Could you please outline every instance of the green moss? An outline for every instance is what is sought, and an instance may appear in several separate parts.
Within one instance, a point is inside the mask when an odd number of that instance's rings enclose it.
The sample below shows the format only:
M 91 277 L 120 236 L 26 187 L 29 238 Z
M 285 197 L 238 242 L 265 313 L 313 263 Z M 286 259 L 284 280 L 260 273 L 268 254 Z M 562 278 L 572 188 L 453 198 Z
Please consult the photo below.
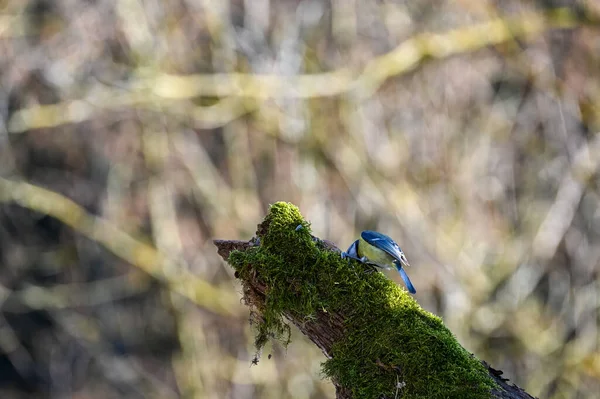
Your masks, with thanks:
M 288 342 L 289 331 L 282 314 L 291 314 L 300 319 L 313 320 L 317 311 L 342 314 L 346 316 L 344 337 L 332 349 L 332 358 L 323 364 L 324 373 L 352 391 L 355 398 L 462 398 L 467 399 L 488 398 L 494 385 L 483 365 L 459 345 L 451 333 L 438 317 L 422 309 L 406 291 L 379 272 L 369 272 L 369 267 L 354 261 L 350 263 L 311 238 L 309 225 L 302 217 L 297 207 L 289 203 L 279 202 L 272 205 L 263 225 L 265 231 L 259 231 L 260 245 L 243 252 L 233 252 L 228 260 L 243 280 L 255 272 L 267 286 L 266 304 L 260 311 L 256 342 L 258 350 L 272 337 Z M 296 231 L 299 223 L 305 227 Z

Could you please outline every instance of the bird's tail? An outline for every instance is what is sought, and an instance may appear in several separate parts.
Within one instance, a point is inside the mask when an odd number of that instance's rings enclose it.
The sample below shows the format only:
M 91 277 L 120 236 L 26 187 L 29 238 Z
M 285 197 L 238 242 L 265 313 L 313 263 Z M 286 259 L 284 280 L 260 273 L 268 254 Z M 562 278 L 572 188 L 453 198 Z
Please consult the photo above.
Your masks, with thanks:
M 413 285 L 405 271 L 402 267 L 398 262 L 395 262 L 395 265 L 405 284 L 408 290 L 411 294 L 415 294 L 416 290 Z

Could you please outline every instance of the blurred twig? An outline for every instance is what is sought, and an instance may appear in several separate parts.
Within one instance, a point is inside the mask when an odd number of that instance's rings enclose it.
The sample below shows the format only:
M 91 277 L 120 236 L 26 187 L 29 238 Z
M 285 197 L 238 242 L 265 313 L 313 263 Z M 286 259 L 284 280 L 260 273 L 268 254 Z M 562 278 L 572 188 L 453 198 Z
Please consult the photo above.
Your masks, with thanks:
M 53 127 L 89 119 L 97 112 L 129 106 L 154 109 L 168 114 L 187 116 L 201 127 L 215 127 L 223 125 L 258 107 L 263 100 L 275 97 L 308 98 L 334 96 L 350 93 L 361 99 L 367 98 L 374 94 L 387 79 L 411 71 L 427 58 L 442 59 L 462 53 L 470 52 L 517 39 L 529 39 L 551 29 L 576 27 L 597 22 L 592 16 L 584 13 L 580 15 L 568 8 L 559 8 L 547 12 L 529 13 L 513 18 L 496 18 L 486 22 L 440 34 L 425 33 L 419 34 L 405 41 L 394 50 L 369 62 L 361 73 L 357 74 L 347 68 L 318 74 L 287 76 L 246 74 L 242 73 L 181 75 L 159 74 L 148 77 L 140 77 L 129 85 L 129 92 L 111 88 L 94 88 L 86 99 L 62 102 L 56 104 L 35 106 L 18 110 L 8 122 L 9 132 L 18 133 L 33 129 Z M 212 107 L 202 107 L 180 102 L 199 97 L 245 97 L 247 101 L 223 99 Z
M 11 312 L 27 312 L 33 309 L 56 309 L 73 308 L 85 306 L 94 306 L 139 294 L 149 288 L 148 278 L 140 272 L 136 271 L 122 276 L 113 277 L 84 283 L 60 284 L 49 287 L 44 287 L 36 285 L 29 285 L 19 291 L 12 291 L 10 296 L 11 300 L 7 300 L 3 305 L 3 310 Z
M 554 256 L 557 248 L 571 224 L 584 193 L 588 181 L 597 173 L 600 162 L 600 135 L 596 135 L 589 143 L 585 143 L 577 153 L 570 168 L 565 173 L 558 189 L 554 203 L 550 208 L 533 242 L 533 248 L 535 255 L 545 259 L 549 259 Z
M 129 107 L 134 107 L 151 110 L 184 120 L 190 118 L 195 127 L 206 129 L 220 127 L 245 114 L 254 110 L 256 106 L 252 101 L 236 98 L 225 98 L 211 106 L 196 106 L 187 101 L 156 96 L 147 88 L 139 86 L 131 91 L 124 91 L 120 89 L 100 87 L 94 89 L 94 94 L 84 100 L 74 100 L 48 105 L 41 105 L 18 110 L 9 121 L 8 130 L 13 133 L 20 133 L 32 129 L 54 127 L 66 124 L 79 123 L 92 118 L 98 113 L 111 110 L 117 110 Z
M 575 14 L 570 8 L 559 8 L 547 12 L 530 13 L 514 18 L 496 18 L 486 22 L 440 34 L 423 33 L 404 42 L 393 51 L 374 60 L 367 66 L 357 82 L 360 89 L 358 95 L 363 98 L 370 96 L 389 78 L 410 71 L 426 58 L 440 59 L 459 54 L 479 50 L 492 45 L 496 45 L 518 39 L 529 39 L 551 29 L 562 28 L 573 28 L 584 24 L 585 20 Z
M 214 286 L 192 274 L 174 260 L 150 245 L 137 240 L 104 219 L 93 215 L 87 212 L 80 206 L 71 200 L 55 192 L 21 181 L 14 181 L 4 178 L 0 178 L 0 202 L 14 202 L 26 208 L 54 217 L 83 235 L 99 243 L 118 256 L 163 282 L 173 291 L 187 298 L 196 304 L 206 309 L 220 314 L 231 315 L 239 314 L 241 308 L 235 294 L 230 288 L 224 289 Z M 178 269 L 177 276 L 167 275 L 163 270 L 171 270 Z
M 99 324 L 95 319 L 81 315 L 76 312 L 55 312 L 51 314 L 53 318 L 80 346 L 81 350 L 94 359 L 106 378 L 119 387 L 124 387 L 144 397 L 167 399 L 180 397 L 177 393 L 167 384 L 145 369 L 143 365 L 133 357 L 125 357 L 114 354 L 107 348 L 108 344 L 105 340 L 101 340 L 102 334 Z M 147 382 L 146 387 L 135 383 L 141 380 Z
M 145 130 L 143 134 L 143 151 L 145 163 L 149 170 L 161 171 L 149 179 L 147 193 L 149 212 L 155 244 L 159 250 L 173 255 L 177 258 L 182 258 L 182 244 L 177 223 L 176 197 L 172 181 L 168 176 L 167 160 L 170 155 L 170 149 L 167 132 Z M 190 331 L 193 331 L 192 321 L 176 294 L 172 291 L 169 296 L 177 322 L 177 331 L 182 350 L 178 357 L 174 362 L 175 379 L 178 387 L 184 396 L 194 397 L 205 396 L 203 387 L 202 380 L 193 376 L 199 376 L 198 360 L 195 355 L 198 351 L 194 347 L 196 343 Z M 174 269 L 172 263 L 163 269 L 166 276 L 177 276 L 181 272 L 180 268 Z M 178 364 L 185 367 L 177 367 Z

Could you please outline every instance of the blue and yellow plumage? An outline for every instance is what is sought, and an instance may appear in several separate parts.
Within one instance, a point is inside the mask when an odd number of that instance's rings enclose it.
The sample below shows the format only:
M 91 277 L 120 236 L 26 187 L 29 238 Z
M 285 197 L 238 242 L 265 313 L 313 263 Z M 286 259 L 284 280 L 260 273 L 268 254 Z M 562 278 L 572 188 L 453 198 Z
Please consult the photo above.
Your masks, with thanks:
M 394 268 L 398 271 L 407 287 L 408 291 L 413 294 L 417 292 L 416 291 L 404 269 L 403 266 L 411 266 L 403 252 L 395 241 L 388 236 L 378 232 L 366 230 L 362 232 L 360 238 L 350 245 L 347 251 L 342 253 L 342 258 L 350 258 L 388 270 Z

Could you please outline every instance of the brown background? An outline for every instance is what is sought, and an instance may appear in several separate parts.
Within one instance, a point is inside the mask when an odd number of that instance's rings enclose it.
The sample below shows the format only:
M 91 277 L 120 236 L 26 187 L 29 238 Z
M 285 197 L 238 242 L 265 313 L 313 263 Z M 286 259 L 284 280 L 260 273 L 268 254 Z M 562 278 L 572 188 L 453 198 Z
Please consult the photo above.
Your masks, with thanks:
M 371 1 L 47 0 L 0 0 L 0 367 L 0 398 L 333 398 L 332 386 L 318 374 L 322 355 L 295 330 L 288 350 L 269 346 L 258 365 L 251 367 L 253 334 L 232 271 L 220 259 L 211 243 L 212 238 L 249 239 L 271 203 L 282 199 L 297 204 L 317 235 L 346 248 L 362 229 L 377 229 L 397 239 L 414 267 L 409 270 L 421 306 L 441 316 L 462 344 L 536 396 L 554 398 L 590 398 L 600 391 L 599 313 L 600 201 L 598 166 L 600 159 L 600 33 L 591 21 L 543 19 L 546 7 L 576 3 L 544 1 Z M 590 0 L 587 19 L 600 11 Z

